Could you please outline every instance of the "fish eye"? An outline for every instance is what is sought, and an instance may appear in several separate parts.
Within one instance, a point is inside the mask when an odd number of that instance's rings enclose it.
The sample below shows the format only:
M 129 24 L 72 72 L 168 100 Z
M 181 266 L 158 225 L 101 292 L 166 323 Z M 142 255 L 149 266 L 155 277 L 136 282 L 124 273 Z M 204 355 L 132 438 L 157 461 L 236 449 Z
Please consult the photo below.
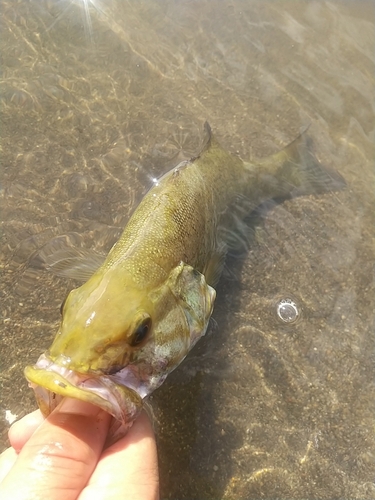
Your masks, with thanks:
M 142 320 L 137 326 L 130 339 L 129 343 L 132 347 L 136 347 L 140 345 L 146 338 L 151 330 L 151 317 L 148 316 L 142 319 Z

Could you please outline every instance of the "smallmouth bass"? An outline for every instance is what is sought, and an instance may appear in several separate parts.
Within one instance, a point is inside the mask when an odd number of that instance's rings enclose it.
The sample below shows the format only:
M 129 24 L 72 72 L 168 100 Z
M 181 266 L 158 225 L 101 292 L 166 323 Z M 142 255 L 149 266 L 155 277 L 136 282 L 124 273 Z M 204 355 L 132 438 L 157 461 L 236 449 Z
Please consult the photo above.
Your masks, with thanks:
M 147 193 L 133 214 L 118 241 L 110 251 L 105 261 L 83 285 L 71 291 L 63 304 L 61 324 L 50 349 L 40 357 L 35 366 L 25 367 L 25 376 L 34 390 L 41 411 L 46 417 L 66 395 L 91 402 L 112 414 L 114 418 L 107 445 L 124 435 L 142 409 L 144 399 L 163 383 L 170 372 L 176 368 L 206 331 L 213 308 L 216 294 L 214 288 L 219 279 L 228 250 L 237 244 L 233 235 L 243 232 L 243 219 L 254 208 L 266 200 L 341 189 L 346 184 L 341 175 L 320 165 L 308 148 L 306 133 L 302 134 L 283 150 L 263 160 L 247 163 L 225 151 L 215 139 L 206 123 L 207 141 L 198 157 L 181 163 L 161 177 Z

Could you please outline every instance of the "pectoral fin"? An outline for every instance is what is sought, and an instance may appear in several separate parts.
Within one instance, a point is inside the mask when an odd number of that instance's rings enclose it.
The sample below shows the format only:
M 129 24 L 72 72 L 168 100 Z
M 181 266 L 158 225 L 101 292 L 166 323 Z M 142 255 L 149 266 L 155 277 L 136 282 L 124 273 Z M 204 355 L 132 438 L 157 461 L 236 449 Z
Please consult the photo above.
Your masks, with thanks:
M 91 249 L 78 248 L 70 245 L 69 238 L 62 236 L 52 240 L 42 247 L 34 257 L 31 264 L 45 269 L 60 277 L 75 279 L 82 282 L 87 281 L 101 265 L 105 259 L 105 255 L 97 252 Z
M 53 261 L 47 265 L 47 269 L 58 276 L 71 278 L 83 282 L 87 281 L 101 265 L 105 261 L 105 256 L 102 255 L 90 250 L 80 249 L 74 249 L 74 251 L 60 255 L 55 255 Z
M 205 334 L 212 311 L 216 294 L 215 290 L 207 283 L 204 275 L 185 263 L 181 262 L 178 266 L 171 271 L 168 280 L 168 285 L 172 291 L 184 311 L 190 328 L 191 344 L 194 345 L 199 338 Z
M 217 250 L 212 253 L 211 257 L 208 262 L 203 271 L 206 281 L 210 285 L 215 286 L 218 282 L 221 276 L 223 271 L 228 250 L 228 247 L 226 243 L 223 243 Z

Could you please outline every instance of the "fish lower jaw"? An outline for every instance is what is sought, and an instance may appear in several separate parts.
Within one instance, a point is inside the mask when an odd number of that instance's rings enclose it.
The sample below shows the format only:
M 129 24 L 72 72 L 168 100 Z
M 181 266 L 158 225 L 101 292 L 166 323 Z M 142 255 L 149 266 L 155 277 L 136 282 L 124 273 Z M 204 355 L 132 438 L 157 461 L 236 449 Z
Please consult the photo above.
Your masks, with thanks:
M 142 399 L 137 392 L 131 388 L 120 385 L 111 376 L 101 375 L 84 374 L 68 368 L 52 361 L 47 355 L 43 354 L 34 366 L 26 366 L 25 374 L 30 386 L 34 391 L 41 412 L 46 417 L 55 409 L 64 397 L 70 397 L 91 403 L 110 413 L 114 418 L 109 433 L 106 445 L 113 443 L 125 434 L 141 411 L 143 407 Z

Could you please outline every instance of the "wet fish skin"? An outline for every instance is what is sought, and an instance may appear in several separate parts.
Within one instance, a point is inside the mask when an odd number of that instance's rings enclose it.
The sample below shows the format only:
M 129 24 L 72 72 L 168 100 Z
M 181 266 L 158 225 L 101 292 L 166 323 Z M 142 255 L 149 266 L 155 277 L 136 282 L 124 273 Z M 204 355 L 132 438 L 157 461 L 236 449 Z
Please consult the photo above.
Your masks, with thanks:
M 141 411 L 143 398 L 161 385 L 167 376 L 183 359 L 206 331 L 215 300 L 214 286 L 219 280 L 228 248 L 233 244 L 232 235 L 241 230 L 241 222 L 248 212 L 266 199 L 341 189 L 346 183 L 338 173 L 324 169 L 311 154 L 304 133 L 281 152 L 257 163 L 247 163 L 225 151 L 214 138 L 206 123 L 207 142 L 198 157 L 180 164 L 158 180 L 141 202 L 103 264 L 86 283 L 69 293 L 63 308 L 61 325 L 49 351 L 41 356 L 36 365 L 25 368 L 26 377 L 35 391 L 39 405 L 46 416 L 64 395 L 91 401 L 110 412 L 116 419 L 110 439 L 114 440 L 124 433 Z

